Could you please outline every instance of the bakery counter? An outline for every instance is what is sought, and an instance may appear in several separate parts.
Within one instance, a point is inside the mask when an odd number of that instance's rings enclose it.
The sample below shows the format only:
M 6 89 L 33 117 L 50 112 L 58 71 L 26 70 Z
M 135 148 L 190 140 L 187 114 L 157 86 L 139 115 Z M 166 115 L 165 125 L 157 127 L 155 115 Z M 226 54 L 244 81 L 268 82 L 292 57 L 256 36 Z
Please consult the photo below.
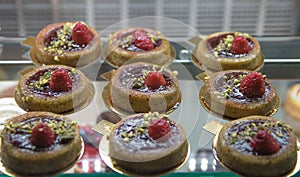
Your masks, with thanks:
M 206 124 L 214 120 L 224 123 L 227 121 L 207 112 L 201 105 L 199 101 L 199 89 L 203 86 L 203 82 L 199 80 L 188 79 L 179 81 L 180 88 L 182 92 L 182 101 L 178 108 L 174 112 L 170 113 L 170 118 L 182 125 L 186 131 L 191 149 L 189 158 L 184 166 L 176 171 L 184 174 L 192 172 L 191 174 L 200 174 L 194 172 L 226 172 L 228 171 L 215 161 L 212 154 L 212 141 L 215 135 L 203 129 Z M 108 81 L 93 81 L 94 85 L 96 89 L 96 93 L 91 103 L 84 109 L 75 113 L 66 116 L 79 122 L 81 127 L 86 130 L 87 127 L 92 127 L 98 123 L 102 119 L 114 121 L 117 121 L 120 117 L 113 113 L 106 107 L 102 97 L 103 88 L 107 85 Z M 75 167 L 68 171 L 67 173 L 75 173 L 79 172 L 83 173 L 92 172 L 98 172 L 103 173 L 112 172 L 101 160 L 98 154 L 99 141 L 100 134 L 94 134 L 94 136 L 84 136 L 88 134 L 83 132 L 84 139 L 87 144 L 89 150 L 93 151 L 93 153 L 84 155 Z M 295 83 L 300 82 L 300 79 L 271 79 L 271 82 L 278 92 L 281 100 L 281 106 L 277 113 L 273 116 L 276 118 L 287 122 L 300 130 L 300 124 L 289 119 L 288 120 L 282 105 L 285 101 L 285 95 L 288 88 Z M 14 86 L 17 84 L 17 80 L 12 81 L 0 81 L 0 89 L 1 97 L 12 97 L 13 95 Z M 98 163 L 93 163 L 93 169 L 89 169 L 88 164 L 83 164 L 91 160 Z M 183 67 L 180 72 L 185 72 L 186 76 L 188 74 L 188 70 L 183 71 Z M 190 79 L 194 76 L 190 74 Z M 173 176 L 177 176 L 176 172 Z M 220 173 L 225 175 L 228 173 Z M 109 174 L 113 176 L 116 174 Z

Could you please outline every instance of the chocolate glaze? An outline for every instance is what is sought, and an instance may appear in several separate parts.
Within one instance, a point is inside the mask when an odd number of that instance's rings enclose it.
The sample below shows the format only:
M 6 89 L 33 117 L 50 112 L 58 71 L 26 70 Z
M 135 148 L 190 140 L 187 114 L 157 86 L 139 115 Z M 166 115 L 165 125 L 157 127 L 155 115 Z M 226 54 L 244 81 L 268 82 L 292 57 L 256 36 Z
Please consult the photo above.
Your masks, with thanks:
M 137 117 L 131 118 L 127 120 L 121 125 L 116 129 L 115 134 L 119 140 L 119 142 L 129 149 L 131 149 L 134 153 L 135 151 L 148 150 L 153 150 L 161 148 L 167 148 L 174 145 L 178 144 L 178 143 L 182 137 L 181 136 L 179 130 L 175 125 L 174 123 L 170 121 L 170 125 L 172 134 L 171 135 L 167 140 L 161 141 L 154 140 L 150 137 L 149 137 L 148 133 L 137 133 L 137 135 L 128 142 L 124 141 L 124 139 L 122 136 L 122 132 L 126 131 L 128 133 L 132 132 L 130 131 L 135 131 L 135 129 L 141 127 L 142 125 L 145 121 L 142 115 L 141 117 Z
M 48 151 L 53 150 L 58 148 L 65 143 L 69 142 L 68 141 L 68 140 L 62 138 L 62 136 L 58 134 L 58 136 L 56 133 L 56 138 L 53 143 L 50 147 L 43 148 L 39 148 L 31 144 L 30 139 L 31 133 L 21 128 L 15 128 L 15 131 L 12 131 L 10 134 L 10 140 L 14 146 L 15 146 L 19 148 L 25 149 L 37 152 L 44 151 Z M 64 122 L 64 120 L 50 117 L 48 118 L 43 118 L 35 117 L 37 118 L 32 118 L 22 122 L 22 125 L 29 125 L 32 123 L 41 121 L 47 123 L 54 119 L 59 122 L 62 121 Z M 71 125 L 67 128 L 71 129 Z
M 278 141 L 281 146 L 281 148 L 285 148 L 287 146 L 289 137 L 287 133 L 287 131 L 288 127 L 282 124 L 277 124 L 275 120 L 275 122 L 270 122 L 272 126 L 263 126 L 263 124 L 267 121 L 261 120 L 248 120 L 250 121 L 245 121 L 241 123 L 235 124 L 227 131 L 227 136 L 229 137 L 228 141 L 231 141 L 230 146 L 235 149 L 243 153 L 247 153 L 255 155 L 258 155 L 257 152 L 253 151 L 253 149 L 250 144 L 251 138 L 256 134 L 251 134 L 251 132 L 256 133 L 258 129 L 257 127 L 263 127 L 268 130 L 269 130 L 272 136 Z M 250 128 L 250 134 L 251 135 L 247 136 L 243 133 Z M 232 138 L 233 134 L 234 134 L 238 135 L 234 139 Z M 256 126 L 255 128 L 253 125 L 254 123 Z
M 236 72 L 226 73 L 225 76 L 227 76 L 226 80 L 223 76 L 223 74 L 221 77 L 217 78 L 215 87 L 217 91 L 221 93 L 225 91 L 226 89 L 226 83 L 229 85 L 233 92 L 229 94 L 230 98 L 228 99 L 235 101 L 235 102 L 246 103 L 257 102 L 264 100 L 266 100 L 271 91 L 271 88 L 270 83 L 269 83 L 265 81 L 265 94 L 261 97 L 254 98 L 250 98 L 246 96 L 242 93 L 240 92 L 239 88 L 234 85 L 234 80 L 236 77 L 237 79 L 239 75 L 244 75 L 248 74 L 248 72 L 244 72 L 240 71 L 242 72 Z M 235 77 L 231 78 L 232 74 Z
M 36 94 L 37 94 L 50 97 L 61 95 L 63 92 L 57 92 L 50 89 L 50 82 L 46 83 L 43 87 L 43 90 L 34 87 L 34 82 L 38 82 L 40 78 L 40 77 L 44 75 L 44 73 L 53 71 L 59 68 L 48 68 L 46 69 L 40 70 L 35 73 L 31 76 L 29 78 L 26 82 L 27 87 L 28 85 L 28 90 L 33 93 Z M 71 70 L 65 69 L 67 70 L 72 81 L 72 90 L 74 90 L 79 87 L 80 82 L 80 78 L 76 71 L 74 75 Z M 32 87 L 30 84 L 31 82 L 33 85 Z

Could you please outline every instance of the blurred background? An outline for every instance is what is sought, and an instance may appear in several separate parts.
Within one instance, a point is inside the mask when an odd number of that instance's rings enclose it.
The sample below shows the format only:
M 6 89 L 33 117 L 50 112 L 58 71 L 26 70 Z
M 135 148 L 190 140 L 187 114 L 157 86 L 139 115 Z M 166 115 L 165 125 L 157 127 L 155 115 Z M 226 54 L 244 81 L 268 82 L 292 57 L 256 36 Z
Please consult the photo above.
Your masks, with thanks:
M 219 31 L 240 31 L 247 32 L 256 36 L 296 36 L 300 34 L 300 0 L 183 0 L 87 0 L 1 0 L 0 11 L 0 28 L 1 26 L 0 36 L 14 37 L 21 36 L 35 35 L 45 26 L 51 23 L 61 21 L 83 21 L 101 31 L 109 26 L 126 19 L 143 16 L 161 16 L 175 19 L 187 24 L 196 29 L 200 33 L 204 35 Z M 161 25 L 162 32 L 167 31 L 177 37 L 184 37 L 189 35 L 185 28 L 171 24 L 165 23 Z

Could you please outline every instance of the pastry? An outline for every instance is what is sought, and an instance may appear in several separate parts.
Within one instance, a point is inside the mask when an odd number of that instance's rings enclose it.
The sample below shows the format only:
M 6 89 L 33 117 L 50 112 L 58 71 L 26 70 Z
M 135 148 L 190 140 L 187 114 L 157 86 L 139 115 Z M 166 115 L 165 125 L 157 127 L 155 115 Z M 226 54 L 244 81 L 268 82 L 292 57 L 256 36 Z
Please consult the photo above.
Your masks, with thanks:
M 61 22 L 48 25 L 40 31 L 36 37 L 35 47 L 33 47 L 33 56 L 38 63 L 47 65 L 60 64 L 66 65 L 74 67 L 78 67 L 86 65 L 98 59 L 100 55 L 101 51 L 101 44 L 100 37 L 97 31 L 93 28 L 89 26 L 82 22 Z
M 215 148 L 217 156 L 222 163 L 230 169 L 239 174 L 245 176 L 261 177 L 270 176 L 285 176 L 294 169 L 297 161 L 297 139 L 292 130 L 288 125 L 273 118 L 262 116 L 250 116 L 227 123 L 222 128 L 217 139 Z
M 116 67 L 118 67 L 124 64 L 132 63 L 140 61 L 154 64 L 159 65 L 166 65 L 171 63 L 175 56 L 175 52 L 169 41 L 159 32 L 151 29 L 143 28 L 128 28 L 117 31 L 110 35 L 108 43 L 104 50 L 104 57 L 107 62 Z
M 230 70 L 226 71 L 222 71 L 215 73 L 211 75 L 205 80 L 205 84 L 202 88 L 200 92 L 200 101 L 206 106 L 213 112 L 224 117 L 232 119 L 253 115 L 269 115 L 275 112 L 279 106 L 280 99 L 275 89 L 269 81 L 261 73 L 243 70 Z
M 95 90 L 93 85 L 91 81 L 79 70 L 68 66 L 60 65 L 49 65 L 34 69 L 23 76 L 19 81 L 15 91 L 15 99 L 18 105 L 23 109 L 27 111 L 46 111 L 56 113 L 62 113 L 74 110 L 88 104 L 88 103 L 92 98 L 94 94 Z
M 116 70 L 108 86 L 109 94 L 108 98 L 109 98 L 114 108 L 130 113 L 146 113 L 150 111 L 155 112 L 167 112 L 175 107 L 181 100 L 181 94 L 180 90 L 178 86 L 178 81 L 175 74 L 167 68 L 147 63 L 138 62 L 132 64 L 124 65 Z
M 4 129 L 1 133 L 1 160 L 5 168 L 16 174 L 23 175 L 39 175 L 56 173 L 70 166 L 80 156 L 82 148 L 82 140 L 81 140 L 77 123 L 63 116 L 47 112 L 31 112 L 9 119 L 6 123 Z
M 262 66 L 264 62 L 264 58 L 261 50 L 259 42 L 253 37 L 247 33 L 233 32 L 218 32 L 210 35 L 201 40 L 197 45 L 193 52 L 192 58 L 196 65 L 210 73 L 218 71 L 237 69 L 245 69 L 253 71 L 258 69 Z
M 188 144 L 185 132 L 182 127 L 166 117 L 167 116 L 156 113 L 144 113 L 132 115 L 124 119 L 123 119 L 114 126 L 109 136 L 109 154 L 115 165 L 132 173 L 132 174 L 149 175 L 153 175 L 166 172 L 182 164 L 186 158 L 188 151 Z
M 284 106 L 287 114 L 291 117 L 295 119 L 296 121 L 300 122 L 300 88 L 300 84 L 293 84 L 288 90 L 286 94 L 286 98 Z

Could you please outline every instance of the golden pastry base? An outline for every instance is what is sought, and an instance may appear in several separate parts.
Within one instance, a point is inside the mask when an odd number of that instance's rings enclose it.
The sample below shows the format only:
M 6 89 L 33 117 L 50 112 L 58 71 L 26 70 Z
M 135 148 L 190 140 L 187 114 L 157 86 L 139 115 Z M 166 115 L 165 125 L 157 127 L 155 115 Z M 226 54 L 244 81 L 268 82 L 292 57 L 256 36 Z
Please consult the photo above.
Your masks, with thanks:
M 109 110 L 121 116 L 126 116 L 134 114 L 136 114 L 137 113 L 132 110 L 133 111 L 124 110 L 113 106 L 110 96 L 109 97 L 110 93 L 109 89 L 110 84 L 107 84 L 103 89 L 102 93 L 102 97 L 105 105 Z M 180 101 L 178 101 L 171 109 L 167 110 L 164 114 L 169 114 L 178 108 L 180 104 Z
M 15 172 L 5 167 L 0 158 L 0 171 L 5 174 L 10 176 L 17 177 L 50 177 L 55 176 L 64 172 L 72 168 L 82 156 L 84 152 L 84 142 L 81 137 L 82 145 L 81 143 L 81 147 L 82 147 L 79 155 L 75 160 L 66 167 L 60 170 L 46 174 L 40 174 L 30 175 L 26 175 L 18 173 Z
M 131 176 L 141 176 L 146 177 L 155 176 L 159 176 L 167 174 L 175 171 L 179 169 L 185 164 L 189 157 L 190 153 L 190 145 L 188 141 L 188 150 L 185 158 L 183 162 L 177 166 L 172 169 L 167 169 L 169 170 L 158 172 L 160 173 L 150 175 L 148 174 L 135 174 L 135 173 L 122 168 L 123 167 L 118 166 L 110 157 L 109 154 L 109 150 L 108 145 L 109 143 L 107 139 L 107 136 L 103 136 L 100 142 L 99 147 L 99 151 L 101 159 L 105 162 L 105 164 L 109 167 L 114 171 L 121 174 Z

